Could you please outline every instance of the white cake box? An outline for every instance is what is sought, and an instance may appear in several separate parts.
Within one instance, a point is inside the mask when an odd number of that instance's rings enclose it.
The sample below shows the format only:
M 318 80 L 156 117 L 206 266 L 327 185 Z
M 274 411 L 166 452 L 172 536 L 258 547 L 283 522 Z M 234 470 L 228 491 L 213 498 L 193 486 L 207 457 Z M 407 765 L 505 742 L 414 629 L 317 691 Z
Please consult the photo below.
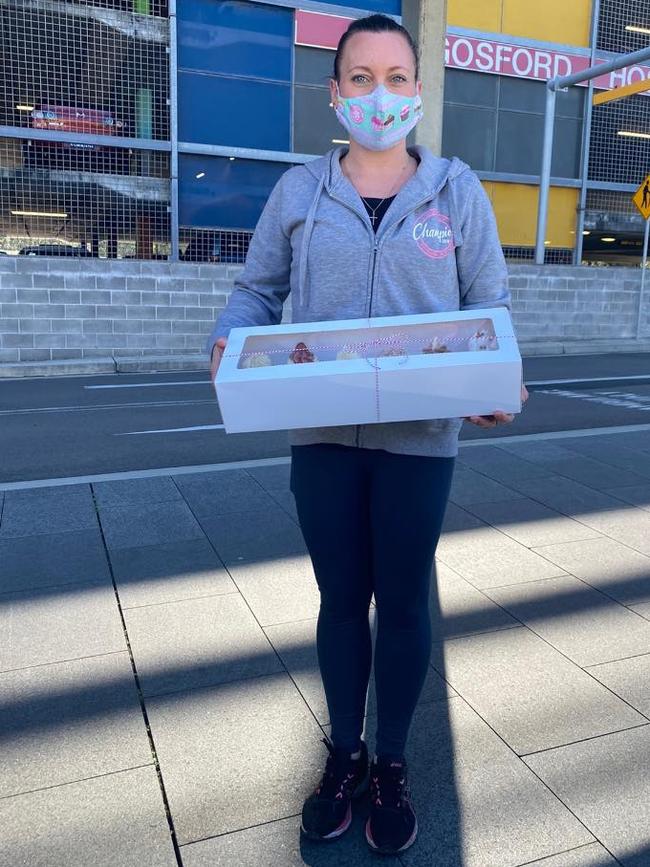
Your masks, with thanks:
M 488 415 L 498 410 L 517 414 L 521 409 L 522 363 L 509 313 L 505 307 L 429 314 L 233 328 L 214 383 L 225 428 L 227 433 Z M 291 357 L 297 361 L 313 357 L 312 363 L 292 363 Z M 307 347 L 295 353 L 298 342 Z

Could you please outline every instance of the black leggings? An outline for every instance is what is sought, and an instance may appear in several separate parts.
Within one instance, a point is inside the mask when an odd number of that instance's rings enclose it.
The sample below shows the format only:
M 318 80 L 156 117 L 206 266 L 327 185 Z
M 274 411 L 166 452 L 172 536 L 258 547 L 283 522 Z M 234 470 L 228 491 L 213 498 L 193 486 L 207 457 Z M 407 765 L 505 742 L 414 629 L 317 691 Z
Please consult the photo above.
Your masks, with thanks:
M 374 591 L 377 620 L 375 659 L 375 682 L 377 701 L 376 754 L 402 758 L 412 717 L 424 683 L 430 659 L 432 635 L 429 608 L 429 590 L 432 565 L 450 489 L 455 459 L 396 454 L 385 451 L 327 444 L 292 446 L 291 488 L 295 496 L 300 524 L 315 572 L 321 598 L 317 627 L 318 660 L 332 727 L 332 743 L 353 752 L 358 749 L 363 726 L 372 655 L 368 608 Z

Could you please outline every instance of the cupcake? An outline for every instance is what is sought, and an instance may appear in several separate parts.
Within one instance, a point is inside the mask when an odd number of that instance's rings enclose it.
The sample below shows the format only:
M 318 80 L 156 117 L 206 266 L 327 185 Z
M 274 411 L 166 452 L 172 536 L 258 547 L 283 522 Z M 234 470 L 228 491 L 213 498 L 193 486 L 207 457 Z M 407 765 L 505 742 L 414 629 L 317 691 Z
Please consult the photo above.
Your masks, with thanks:
M 448 346 L 438 337 L 434 337 L 429 344 L 425 346 L 422 350 L 424 354 L 445 353 L 449 351 Z
M 242 361 L 240 366 L 245 369 L 265 367 L 268 366 L 272 366 L 272 361 L 269 355 L 265 353 L 254 353 L 245 357 Z
M 389 346 L 380 353 L 380 357 L 398 357 L 407 355 L 406 350 L 401 346 Z
M 494 348 L 494 338 L 488 334 L 485 330 L 480 329 L 471 336 L 468 341 L 468 347 L 469 351 L 486 351 Z
M 311 363 L 317 361 L 317 357 L 310 351 L 304 342 L 299 342 L 289 356 L 288 361 L 295 364 L 302 363 Z
M 383 127 L 384 129 L 388 129 L 392 127 L 396 118 L 392 114 L 387 117 L 383 123 Z
M 410 112 L 410 107 L 411 106 L 407 105 L 401 109 L 400 114 L 400 120 L 403 122 L 407 120 L 409 116 Z

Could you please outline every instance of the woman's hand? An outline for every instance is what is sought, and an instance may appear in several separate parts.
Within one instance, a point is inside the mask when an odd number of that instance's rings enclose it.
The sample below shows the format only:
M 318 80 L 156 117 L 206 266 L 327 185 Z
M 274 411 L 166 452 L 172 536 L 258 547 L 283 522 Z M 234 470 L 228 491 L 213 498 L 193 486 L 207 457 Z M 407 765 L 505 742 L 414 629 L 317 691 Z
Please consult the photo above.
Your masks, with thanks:
M 219 338 L 214 345 L 212 350 L 210 374 L 211 380 L 213 384 L 223 355 L 227 344 L 227 338 Z
M 494 428 L 498 424 L 504 424 L 511 423 L 514 419 L 514 415 L 496 410 L 492 415 L 484 416 L 477 416 L 467 417 L 466 420 L 484 429 Z M 521 394 L 521 398 L 522 406 L 528 398 L 529 394 L 525 385 L 522 385 Z

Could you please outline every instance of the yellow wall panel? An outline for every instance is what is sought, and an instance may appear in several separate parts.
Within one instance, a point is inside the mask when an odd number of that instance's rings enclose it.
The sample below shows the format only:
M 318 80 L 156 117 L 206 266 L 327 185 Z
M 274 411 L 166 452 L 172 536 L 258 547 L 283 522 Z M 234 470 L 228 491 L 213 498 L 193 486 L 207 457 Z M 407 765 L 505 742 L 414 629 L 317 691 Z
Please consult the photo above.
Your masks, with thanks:
M 567 3 L 566 0 L 547 0 L 543 3 L 532 3 L 528 0 L 502 0 L 501 31 L 505 33 L 539 40 L 579 46 L 588 46 L 590 41 L 591 13 L 592 0 L 575 0 Z
M 449 25 L 471 29 L 483 30 L 487 32 L 501 32 L 502 0 L 448 0 L 447 16 Z
M 507 246 L 524 246 L 531 247 L 535 245 L 538 201 L 538 186 L 491 182 L 483 184 L 492 202 L 497 221 L 501 243 Z M 551 247 L 575 248 L 576 211 L 578 200 L 578 190 L 569 188 L 552 187 L 550 192 L 549 213 L 547 236 Z
M 539 40 L 579 46 L 588 46 L 590 39 L 592 0 L 574 0 L 570 2 L 563 0 L 547 0 L 543 3 L 532 3 L 528 0 L 448 0 L 448 25 L 496 33 L 502 33 Z

